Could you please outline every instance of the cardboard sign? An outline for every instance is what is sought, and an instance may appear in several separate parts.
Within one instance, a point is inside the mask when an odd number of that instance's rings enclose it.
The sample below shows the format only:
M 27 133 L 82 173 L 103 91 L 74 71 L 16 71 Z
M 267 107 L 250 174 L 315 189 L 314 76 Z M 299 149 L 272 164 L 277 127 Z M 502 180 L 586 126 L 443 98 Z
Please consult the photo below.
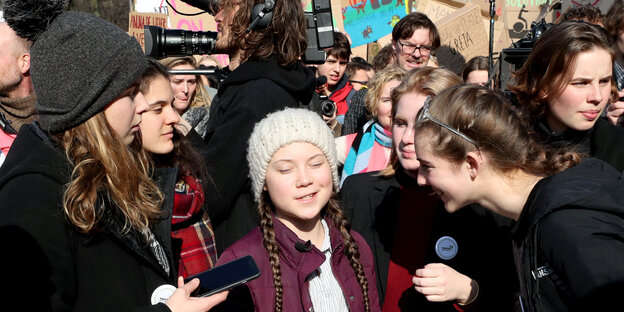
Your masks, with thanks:
M 420 0 L 418 4 L 418 11 L 426 14 L 434 23 L 465 6 L 465 3 L 452 0 Z M 494 33 L 494 45 L 493 49 L 495 53 L 500 51 L 504 48 L 506 48 L 512 43 L 506 33 L 506 29 L 504 21 L 501 16 L 495 16 Z M 489 12 L 485 12 L 481 8 L 481 15 L 488 39 L 487 46 L 489 51 L 489 42 L 490 20 Z
M 144 26 L 146 25 L 159 26 L 157 27 L 167 28 L 167 15 L 159 13 L 143 13 L 131 11 L 129 14 L 129 29 L 128 33 L 132 36 L 134 36 L 141 45 L 142 48 L 145 52 Z
M 437 50 L 436 54 L 439 66 L 443 66 L 455 72 L 459 72 L 465 63 L 473 57 L 478 56 L 484 56 L 488 54 L 488 38 L 485 31 L 479 6 L 472 4 L 467 4 L 462 8 L 446 16 L 435 23 L 439 31 L 441 40 L 441 47 Z

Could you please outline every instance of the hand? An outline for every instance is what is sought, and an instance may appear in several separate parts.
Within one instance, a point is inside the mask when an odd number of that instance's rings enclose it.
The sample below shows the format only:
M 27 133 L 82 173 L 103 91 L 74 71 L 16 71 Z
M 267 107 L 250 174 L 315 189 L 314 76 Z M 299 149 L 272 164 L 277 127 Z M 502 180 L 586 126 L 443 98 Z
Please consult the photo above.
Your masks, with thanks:
M 415 286 L 415 290 L 425 296 L 429 301 L 436 302 L 440 302 L 456 300 L 460 303 L 464 303 L 472 301 L 477 294 L 475 289 L 473 292 L 473 285 L 477 284 L 470 278 L 456 271 L 452 268 L 444 264 L 438 263 L 431 263 L 420 269 L 416 270 L 415 275 L 412 280 Z
M 175 130 L 177 131 L 184 136 L 185 136 L 189 133 L 192 128 L 192 127 L 189 122 L 184 119 L 185 118 L 180 117 L 180 121 L 176 124 L 174 126 Z
M 332 93 L 329 91 L 328 84 L 329 83 L 326 83 L 322 85 L 317 87 L 315 91 L 321 95 L 325 95 L 328 96 Z
M 165 303 L 170 308 L 172 312 L 194 312 L 196 311 L 201 312 L 208 311 L 213 307 L 226 299 L 228 294 L 228 291 L 215 294 L 208 297 L 200 298 L 202 297 L 190 297 L 190 295 L 199 285 L 199 279 L 195 278 L 185 285 L 184 280 L 181 276 L 178 279 L 178 288 Z
M 617 102 L 609 104 L 607 108 L 607 118 L 612 124 L 617 125 L 622 125 L 623 122 L 624 124 L 624 116 L 622 116 L 624 113 L 624 101 L 622 101 L 618 100 Z M 619 91 L 618 93 L 620 98 L 624 97 L 624 91 Z

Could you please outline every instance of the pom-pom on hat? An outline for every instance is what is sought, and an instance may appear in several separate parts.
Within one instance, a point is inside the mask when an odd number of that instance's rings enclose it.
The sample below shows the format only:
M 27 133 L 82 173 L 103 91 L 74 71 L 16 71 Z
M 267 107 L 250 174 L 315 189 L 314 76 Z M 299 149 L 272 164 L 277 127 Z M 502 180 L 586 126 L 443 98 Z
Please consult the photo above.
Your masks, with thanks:
M 116 26 L 91 14 L 79 12 L 62 12 L 64 0 L 4 0 L 4 18 L 9 25 L 19 36 L 34 41 L 31 50 L 31 72 L 34 89 L 38 99 L 36 106 L 39 114 L 39 123 L 42 129 L 52 133 L 65 131 L 81 124 L 101 111 L 139 78 L 147 65 L 146 59 L 138 42 Z
M 255 200 L 259 201 L 265 182 L 267 168 L 274 153 L 284 146 L 296 142 L 304 142 L 313 144 L 320 149 L 327 159 L 331 169 L 333 180 L 334 190 L 338 190 L 337 155 L 334 138 L 332 132 L 319 115 L 309 110 L 288 108 L 268 115 L 262 120 L 256 124 L 249 140 L 247 158 L 250 170 L 250 177 Z

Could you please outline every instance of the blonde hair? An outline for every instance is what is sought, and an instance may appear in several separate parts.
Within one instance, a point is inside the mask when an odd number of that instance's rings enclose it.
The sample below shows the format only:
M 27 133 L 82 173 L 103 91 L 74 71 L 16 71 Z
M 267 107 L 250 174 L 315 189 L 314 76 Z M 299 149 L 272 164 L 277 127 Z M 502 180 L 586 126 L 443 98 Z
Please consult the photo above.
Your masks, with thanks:
M 196 89 L 195 94 L 188 108 L 193 108 L 198 107 L 205 106 L 209 108 L 211 104 L 212 99 L 206 90 L 202 80 L 199 75 L 195 75 L 197 85 Z M 160 60 L 161 65 L 162 64 L 170 70 L 177 66 L 184 65 L 191 65 L 194 69 L 198 67 L 198 63 L 193 56 L 184 56 L 182 57 L 171 57 Z
M 410 93 L 421 93 L 429 96 L 434 97 L 444 90 L 452 86 L 457 85 L 462 83 L 462 79 L 456 74 L 447 69 L 434 67 L 426 67 L 414 70 L 406 77 L 402 83 L 393 90 L 392 95 L 392 119 L 395 117 L 398 104 L 403 95 Z M 399 160 L 394 147 L 391 153 L 391 157 L 388 166 L 380 172 L 380 175 L 386 177 L 392 177 L 400 166 Z
M 403 79 L 407 76 L 408 72 L 400 67 L 393 65 L 391 65 L 380 71 L 368 82 L 367 86 L 368 90 L 365 96 L 365 105 L 368 111 L 369 118 L 377 118 L 378 103 L 384 88 L 387 83 L 393 80 L 403 81 Z
M 63 201 L 64 212 L 70 223 L 83 233 L 90 233 L 101 229 L 100 221 L 110 215 L 120 215 L 124 223 L 119 230 L 123 233 L 134 230 L 144 233 L 161 214 L 161 205 L 163 198 L 157 186 L 149 177 L 150 160 L 146 153 L 141 149 L 139 140 L 135 139 L 131 146 L 126 146 L 123 141 L 112 129 L 106 120 L 104 113 L 100 112 L 82 124 L 53 137 L 63 146 L 67 158 L 74 167 L 71 176 L 71 181 L 64 192 Z

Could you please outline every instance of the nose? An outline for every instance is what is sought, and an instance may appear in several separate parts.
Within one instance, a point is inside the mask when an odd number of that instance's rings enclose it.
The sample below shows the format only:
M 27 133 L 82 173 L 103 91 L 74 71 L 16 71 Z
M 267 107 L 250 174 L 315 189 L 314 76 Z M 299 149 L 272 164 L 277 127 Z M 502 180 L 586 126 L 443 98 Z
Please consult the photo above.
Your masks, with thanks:
M 189 93 L 189 89 L 188 82 L 185 82 L 183 85 L 184 89 L 183 90 L 185 94 L 188 94 Z
M 340 63 L 338 62 L 336 62 L 333 67 L 332 70 L 336 72 L 339 72 L 340 70 Z
M 587 101 L 592 104 L 597 105 L 601 103 L 603 99 L 600 83 L 595 83 L 597 84 L 593 84 L 588 93 Z M 610 88 L 610 83 L 609 86 Z
M 423 186 L 429 185 L 426 177 L 421 172 L 423 171 L 419 169 L 421 168 L 418 169 L 417 181 L 418 185 Z
M 171 106 L 167 106 L 167 108 L 165 111 L 166 114 L 165 119 L 165 123 L 168 125 L 175 125 L 179 123 L 180 121 L 180 116 L 176 110 Z
M 299 170 L 298 171 L 298 172 L 296 184 L 297 187 L 304 187 L 308 186 L 313 183 L 313 179 L 309 172 L 307 168 L 303 168 Z
M 218 24 L 219 23 L 222 21 L 223 11 L 223 9 L 220 9 L 217 13 L 214 18 L 216 23 Z
M 420 53 L 420 49 L 418 48 L 417 47 L 411 55 L 415 57 L 415 58 L 419 58 L 423 55 Z
M 405 145 L 413 144 L 414 140 L 414 130 L 413 126 L 408 126 L 403 134 L 401 138 L 401 142 Z
M 135 97 L 134 99 L 135 107 L 135 113 L 140 115 L 141 114 L 147 111 L 149 107 L 149 105 L 142 92 L 138 92 Z

